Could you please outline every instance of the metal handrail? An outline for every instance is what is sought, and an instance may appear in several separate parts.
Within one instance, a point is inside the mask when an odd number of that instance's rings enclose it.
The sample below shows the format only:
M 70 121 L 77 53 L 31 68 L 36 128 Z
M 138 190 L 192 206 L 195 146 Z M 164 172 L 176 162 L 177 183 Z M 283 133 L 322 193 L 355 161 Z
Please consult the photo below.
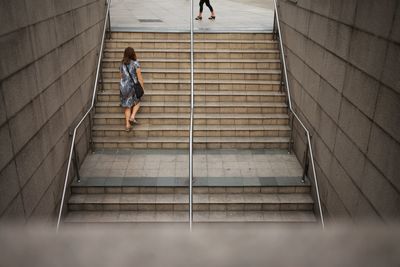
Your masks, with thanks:
M 307 137 L 308 148 L 311 160 L 312 171 L 313 173 L 316 192 L 318 205 L 322 227 L 324 228 L 325 224 L 324 223 L 324 219 L 322 211 L 321 203 L 320 199 L 319 190 L 315 168 L 313 153 L 311 142 L 311 137 L 309 131 L 299 117 L 292 107 L 291 95 L 287 73 L 287 69 L 286 64 L 284 51 L 283 47 L 281 31 L 279 18 L 276 0 L 274 0 L 274 26 L 278 28 L 279 46 L 280 46 L 281 58 L 283 66 L 282 68 L 284 72 L 285 82 L 285 87 L 287 91 L 288 101 L 290 111 L 300 124 L 306 133 Z
M 191 4 L 190 6 L 191 10 L 190 15 L 190 46 L 191 68 L 191 95 L 190 118 L 190 126 L 189 147 L 189 223 L 190 231 L 192 230 L 193 216 L 193 120 L 194 98 L 194 64 L 193 41 L 193 0 L 191 0 Z
M 93 109 L 95 102 L 96 92 L 98 81 L 103 52 L 104 43 L 108 20 L 110 19 L 109 14 L 110 8 L 110 4 L 111 0 L 107 0 L 107 8 L 105 16 L 105 20 L 104 24 L 101 44 L 99 54 L 96 75 L 95 82 L 94 84 L 91 105 L 87 111 L 75 127 L 72 134 L 72 138 L 69 155 L 63 190 L 63 192 L 59 212 L 57 223 L 57 233 L 59 229 L 65 197 L 68 180 L 73 153 L 74 153 L 75 142 L 76 134 L 77 130 Z

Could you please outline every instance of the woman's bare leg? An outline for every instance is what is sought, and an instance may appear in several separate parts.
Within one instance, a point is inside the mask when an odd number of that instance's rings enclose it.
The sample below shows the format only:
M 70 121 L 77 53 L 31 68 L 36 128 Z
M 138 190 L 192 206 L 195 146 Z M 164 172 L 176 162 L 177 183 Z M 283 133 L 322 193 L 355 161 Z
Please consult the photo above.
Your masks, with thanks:
M 132 109 L 132 111 L 130 119 L 131 121 L 135 120 L 136 113 L 137 113 L 140 107 L 140 102 L 136 104 Z
M 125 114 L 126 128 L 130 128 L 130 124 L 129 120 L 131 115 L 131 108 L 125 108 Z

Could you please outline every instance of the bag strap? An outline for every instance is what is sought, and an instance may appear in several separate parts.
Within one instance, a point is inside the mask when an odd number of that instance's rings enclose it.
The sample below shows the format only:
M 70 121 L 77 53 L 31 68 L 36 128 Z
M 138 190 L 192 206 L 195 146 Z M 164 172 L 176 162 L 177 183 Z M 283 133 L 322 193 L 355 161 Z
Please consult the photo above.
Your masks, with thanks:
M 134 84 L 136 84 L 134 79 L 133 79 L 129 70 L 127 66 L 127 65 L 124 64 L 124 66 L 125 66 L 128 73 Z

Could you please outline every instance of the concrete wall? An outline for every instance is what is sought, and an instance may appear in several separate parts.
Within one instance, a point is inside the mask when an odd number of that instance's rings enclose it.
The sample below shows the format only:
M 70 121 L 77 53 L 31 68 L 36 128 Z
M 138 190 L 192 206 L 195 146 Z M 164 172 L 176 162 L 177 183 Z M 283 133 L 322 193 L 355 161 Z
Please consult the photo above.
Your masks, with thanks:
M 316 166 L 325 212 L 332 221 L 344 220 L 361 221 L 370 220 L 387 221 L 400 220 L 400 172 L 397 168 L 400 162 L 400 0 L 376 0 L 300 0 L 296 1 L 280 0 L 279 5 L 285 50 L 287 55 L 289 74 L 289 81 L 292 91 L 295 108 L 313 133 L 312 142 L 315 152 Z M 304 135 L 296 125 L 295 136 L 296 152 L 301 158 L 304 145 Z
M 60 0 L 0 0 L 0 131 L 0 220 L 17 219 L 27 222 L 34 219 L 49 220 L 53 219 L 60 201 L 70 143 L 69 127 L 73 126 L 87 108 L 93 85 L 99 47 L 105 12 L 105 0 L 64 1 Z M 88 149 L 87 121 L 80 131 L 78 137 L 78 149 L 82 159 Z

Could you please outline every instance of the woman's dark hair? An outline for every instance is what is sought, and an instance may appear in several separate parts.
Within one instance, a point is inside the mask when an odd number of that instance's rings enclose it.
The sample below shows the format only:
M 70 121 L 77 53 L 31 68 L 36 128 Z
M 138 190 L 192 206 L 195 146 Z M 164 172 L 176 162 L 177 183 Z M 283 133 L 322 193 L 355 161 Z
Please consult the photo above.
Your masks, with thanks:
M 136 61 L 136 55 L 134 49 L 131 47 L 127 47 L 124 52 L 124 54 L 123 58 L 122 63 L 128 65 L 126 64 L 130 64 L 131 59 L 132 60 Z

